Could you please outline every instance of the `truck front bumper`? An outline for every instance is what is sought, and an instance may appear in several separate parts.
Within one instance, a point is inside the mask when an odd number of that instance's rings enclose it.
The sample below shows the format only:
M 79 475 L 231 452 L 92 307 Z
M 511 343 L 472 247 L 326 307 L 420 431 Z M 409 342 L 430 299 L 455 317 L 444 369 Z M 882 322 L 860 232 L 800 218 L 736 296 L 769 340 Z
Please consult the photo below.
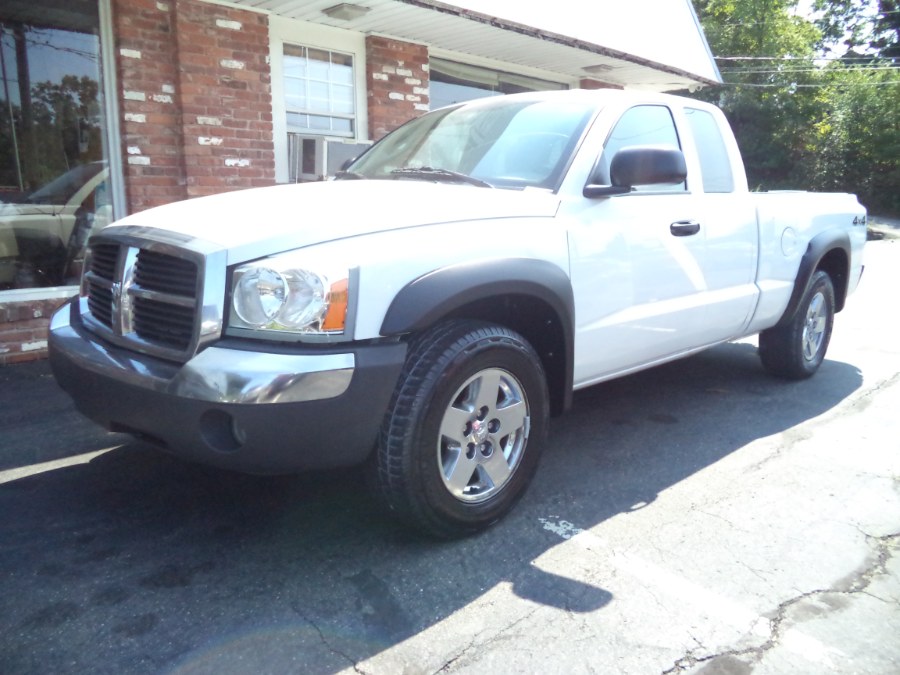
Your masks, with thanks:
M 246 472 L 268 474 L 351 465 L 361 462 L 372 450 L 406 355 L 406 344 L 398 342 L 342 346 L 338 349 L 250 343 L 246 340 L 223 340 L 181 365 L 110 346 L 82 327 L 75 303 L 68 303 L 53 316 L 49 337 L 50 364 L 58 383 L 72 396 L 79 411 L 110 430 L 128 432 L 187 459 Z

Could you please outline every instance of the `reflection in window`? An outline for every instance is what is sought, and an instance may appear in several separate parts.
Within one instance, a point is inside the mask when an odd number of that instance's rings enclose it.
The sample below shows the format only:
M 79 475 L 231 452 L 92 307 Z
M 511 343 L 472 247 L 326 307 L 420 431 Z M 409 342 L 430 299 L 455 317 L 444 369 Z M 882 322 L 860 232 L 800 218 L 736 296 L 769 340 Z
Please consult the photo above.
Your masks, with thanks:
M 566 164 L 595 109 L 587 100 L 576 100 L 500 97 L 465 106 L 450 107 L 424 115 L 392 132 L 350 167 L 353 173 L 372 179 L 396 179 L 395 169 L 429 167 L 461 173 L 486 182 L 495 187 L 511 189 L 540 188 L 553 190 L 557 188 Z
M 53 26 L 46 25 L 47 6 L 13 0 L 0 9 L 0 236 L 0 290 L 77 284 L 87 237 L 111 220 L 111 201 L 107 190 L 108 174 L 104 144 L 105 134 L 101 93 L 99 19 L 96 3 L 82 3 L 53 14 L 57 19 Z
M 731 167 L 730 157 L 721 133 L 720 128 L 712 114 L 707 111 L 696 109 L 686 108 L 685 112 L 693 134 L 701 164 L 704 192 L 709 193 L 729 193 L 734 191 L 734 180 Z

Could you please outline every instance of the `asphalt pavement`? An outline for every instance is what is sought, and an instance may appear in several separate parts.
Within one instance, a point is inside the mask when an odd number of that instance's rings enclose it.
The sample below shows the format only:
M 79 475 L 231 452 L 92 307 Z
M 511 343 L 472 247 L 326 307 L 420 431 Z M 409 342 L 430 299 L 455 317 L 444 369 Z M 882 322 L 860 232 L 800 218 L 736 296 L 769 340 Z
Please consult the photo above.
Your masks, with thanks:
M 450 542 L 427 541 L 403 530 L 374 508 L 357 470 L 269 478 L 250 477 L 187 464 L 125 436 L 107 433 L 80 417 L 53 381 L 46 362 L 0 367 L 0 674 L 55 673 L 347 673 L 381 675 L 429 673 L 835 673 L 896 674 L 900 669 L 900 325 L 895 305 L 900 279 L 900 240 L 870 242 L 863 285 L 838 317 L 828 358 L 814 379 L 794 384 L 775 380 L 761 371 L 753 339 L 720 346 L 697 356 L 577 393 L 572 413 L 552 423 L 551 439 L 535 482 L 511 516 L 478 537 Z

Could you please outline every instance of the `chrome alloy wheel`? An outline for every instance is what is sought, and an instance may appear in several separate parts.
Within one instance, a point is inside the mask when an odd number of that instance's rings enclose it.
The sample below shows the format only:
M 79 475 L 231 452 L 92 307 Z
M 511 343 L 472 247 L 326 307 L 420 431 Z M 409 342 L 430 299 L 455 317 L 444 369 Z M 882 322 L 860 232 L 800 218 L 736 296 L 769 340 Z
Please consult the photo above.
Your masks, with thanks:
M 821 291 L 814 295 L 809 304 L 804 325 L 802 338 L 803 356 L 808 361 L 813 361 L 817 356 L 825 338 L 828 316 L 825 296 Z
M 437 459 L 445 487 L 455 498 L 468 503 L 481 502 L 490 498 L 503 488 L 520 464 L 528 438 L 530 423 L 529 409 L 523 386 L 515 376 L 503 369 L 492 368 L 478 371 L 457 390 L 445 412 L 440 427 L 437 451 Z

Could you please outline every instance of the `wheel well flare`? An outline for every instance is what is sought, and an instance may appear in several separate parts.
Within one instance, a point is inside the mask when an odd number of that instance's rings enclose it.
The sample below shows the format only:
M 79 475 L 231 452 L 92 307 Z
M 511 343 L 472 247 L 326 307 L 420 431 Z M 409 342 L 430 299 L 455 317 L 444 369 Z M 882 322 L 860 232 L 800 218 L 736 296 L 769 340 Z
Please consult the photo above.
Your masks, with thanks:
M 418 333 L 442 320 L 468 318 L 504 326 L 522 335 L 540 356 L 547 379 L 551 397 L 551 414 L 560 414 L 571 405 L 572 392 L 574 337 L 574 300 L 570 280 L 562 269 L 546 261 L 525 259 L 513 259 L 479 264 L 460 265 L 436 271 L 415 280 L 401 290 L 391 304 L 382 323 L 381 334 L 386 336 Z

